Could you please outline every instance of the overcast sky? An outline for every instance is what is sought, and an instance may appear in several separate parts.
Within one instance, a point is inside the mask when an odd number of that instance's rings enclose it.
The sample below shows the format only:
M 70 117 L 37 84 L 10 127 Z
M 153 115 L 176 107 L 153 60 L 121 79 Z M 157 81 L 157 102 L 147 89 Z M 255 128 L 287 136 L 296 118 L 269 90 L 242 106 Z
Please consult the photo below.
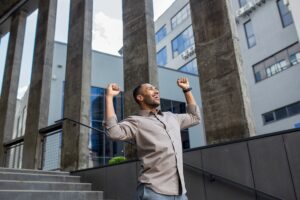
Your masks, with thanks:
M 118 55 L 118 50 L 123 46 L 122 39 L 122 0 L 94 0 L 93 21 L 93 30 L 92 49 L 95 50 L 111 54 Z M 29 85 L 31 72 L 34 42 L 35 36 L 37 12 L 34 12 L 27 18 L 25 38 L 21 66 L 21 72 L 19 84 L 18 98 L 22 97 Z M 58 0 L 57 17 L 55 35 L 55 40 L 66 43 L 67 39 L 68 28 L 69 8 L 70 0 Z M 153 0 L 154 14 L 154 21 L 176 0 Z M 5 58 L 8 40 L 8 34 L 7 36 L 2 37 L 0 43 L 0 91 L 2 87 L 2 79 L 4 71 L 4 58 Z

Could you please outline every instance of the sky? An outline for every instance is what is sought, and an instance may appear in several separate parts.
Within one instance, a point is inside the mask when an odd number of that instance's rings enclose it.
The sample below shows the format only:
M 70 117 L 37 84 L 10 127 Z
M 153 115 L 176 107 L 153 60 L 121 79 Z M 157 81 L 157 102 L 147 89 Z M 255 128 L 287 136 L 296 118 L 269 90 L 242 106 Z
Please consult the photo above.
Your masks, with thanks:
M 123 45 L 122 32 L 123 34 L 122 19 L 122 0 L 112 0 L 108 1 L 102 0 L 94 0 L 93 11 L 93 24 L 92 49 L 95 50 L 119 56 L 118 51 Z M 34 43 L 37 17 L 38 12 L 36 11 L 27 17 L 24 44 L 21 65 L 21 71 L 18 94 L 18 98 L 21 98 L 27 89 L 30 82 L 30 77 L 32 65 Z M 58 0 L 55 36 L 55 40 L 60 42 L 67 43 L 69 8 L 70 0 Z M 4 71 L 4 65 L 9 34 L 3 36 L 0 40 L 0 93 L 2 86 L 2 79 Z M 153 0 L 154 20 L 155 20 L 176 0 Z

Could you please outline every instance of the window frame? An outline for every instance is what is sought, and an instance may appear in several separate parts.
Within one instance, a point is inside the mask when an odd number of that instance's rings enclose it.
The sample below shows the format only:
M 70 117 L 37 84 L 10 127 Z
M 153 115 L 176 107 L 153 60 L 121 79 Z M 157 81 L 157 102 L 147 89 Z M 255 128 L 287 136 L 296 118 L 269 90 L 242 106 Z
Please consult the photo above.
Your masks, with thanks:
M 255 45 L 256 47 L 256 38 L 254 32 L 254 30 L 251 19 L 250 19 L 244 23 L 244 30 L 247 42 L 248 49 L 250 49 L 254 47 Z M 248 29 L 245 27 L 247 27 L 247 23 L 248 24 L 251 26 L 252 30 L 253 33 L 250 35 L 248 35 Z M 253 36 L 255 40 L 254 40 L 255 42 L 251 45 L 250 46 L 249 38 L 252 38 Z
M 283 10 L 282 10 L 280 5 L 278 4 L 282 3 L 283 6 L 285 6 L 283 0 L 277 0 L 276 2 L 278 9 L 279 14 L 283 28 L 284 28 L 294 23 L 293 17 L 290 10 L 288 12 L 284 13 L 283 14 Z M 291 19 L 291 20 L 288 24 L 284 24 L 286 23 L 284 20 L 286 16 L 287 16 L 290 15 Z
M 167 33 L 166 24 L 164 24 L 155 34 L 155 38 L 156 44 L 157 44 L 164 39 L 167 35 Z M 159 37 L 157 37 L 158 35 L 162 30 L 166 30 L 162 33 L 164 33 L 163 37 L 158 40 L 157 38 Z
M 180 10 L 173 15 L 170 19 L 171 30 L 173 30 L 179 25 L 185 21 L 185 20 L 189 18 L 190 15 L 191 17 L 191 10 L 189 5 L 189 12 L 187 13 L 187 17 L 183 19 L 182 20 L 181 22 L 177 24 L 176 22 L 176 26 L 173 26 L 173 24 L 172 20 L 184 9 L 190 4 L 188 3 L 186 3 Z
M 173 38 L 171 41 L 172 57 L 173 58 L 177 57 L 178 56 L 188 48 L 193 45 L 195 44 L 194 34 L 192 29 L 192 25 L 189 26 Z M 186 31 L 188 31 L 188 29 L 191 29 L 192 33 L 192 37 L 188 38 L 189 39 L 185 41 L 191 41 L 189 40 L 193 39 L 193 43 L 189 44 L 191 45 L 186 48 L 181 52 L 179 53 L 178 51 L 178 55 L 175 56 L 174 54 L 173 41 L 175 40 L 180 36 Z
M 162 47 L 156 54 L 156 62 L 158 66 L 165 67 L 166 63 L 167 65 L 168 58 L 166 46 Z M 159 54 L 164 51 L 165 49 L 165 64 L 163 65 L 159 65 L 158 60 L 158 54 Z

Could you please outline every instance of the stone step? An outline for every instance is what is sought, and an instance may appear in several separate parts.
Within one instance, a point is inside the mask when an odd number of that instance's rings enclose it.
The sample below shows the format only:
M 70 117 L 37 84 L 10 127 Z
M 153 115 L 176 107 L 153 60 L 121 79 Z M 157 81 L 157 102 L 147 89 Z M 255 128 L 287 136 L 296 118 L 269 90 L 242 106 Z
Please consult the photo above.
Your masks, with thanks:
M 70 191 L 90 191 L 91 189 L 91 184 L 89 183 L 70 183 L 54 182 L 50 182 L 30 181 L 25 181 L 5 180 L 0 180 L 0 190 L 52 190 L 63 191 L 61 190 Z
M 78 183 L 80 182 L 80 178 L 79 176 L 61 175 L 40 174 L 22 173 L 3 172 L 0 172 L 0 180 L 12 180 L 27 181 L 31 181 L 50 182 L 73 182 Z
M 47 171 L 39 170 L 23 169 L 7 168 L 0 167 L 0 172 L 5 172 L 20 173 L 24 173 L 37 174 L 41 174 L 58 175 L 67 175 L 71 174 L 69 172 L 53 171 Z
M 30 190 L 26 191 L 14 190 L 0 190 L 0 199 L 3 200 L 103 200 L 103 192 L 89 191 L 40 191 Z

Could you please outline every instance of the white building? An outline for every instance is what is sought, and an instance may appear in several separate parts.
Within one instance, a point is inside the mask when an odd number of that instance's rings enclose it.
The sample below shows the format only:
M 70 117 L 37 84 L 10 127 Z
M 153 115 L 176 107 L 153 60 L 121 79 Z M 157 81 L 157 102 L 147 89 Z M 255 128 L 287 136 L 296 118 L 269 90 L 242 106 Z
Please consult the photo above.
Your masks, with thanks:
M 295 0 L 289 0 L 289 6 L 292 12 L 287 7 L 282 0 L 232 0 L 230 7 L 231 14 L 236 20 L 236 29 L 240 47 L 246 79 L 247 79 L 253 113 L 257 134 L 262 134 L 300 127 L 300 81 L 299 77 L 300 73 L 300 54 L 299 37 L 295 26 L 299 26 L 300 20 L 298 12 L 292 13 L 300 8 L 299 3 Z M 192 33 L 189 0 L 176 0 L 164 14 L 158 18 L 155 24 L 157 47 L 157 54 L 158 64 L 169 68 L 187 71 L 193 73 L 197 73 L 194 49 L 194 41 Z

